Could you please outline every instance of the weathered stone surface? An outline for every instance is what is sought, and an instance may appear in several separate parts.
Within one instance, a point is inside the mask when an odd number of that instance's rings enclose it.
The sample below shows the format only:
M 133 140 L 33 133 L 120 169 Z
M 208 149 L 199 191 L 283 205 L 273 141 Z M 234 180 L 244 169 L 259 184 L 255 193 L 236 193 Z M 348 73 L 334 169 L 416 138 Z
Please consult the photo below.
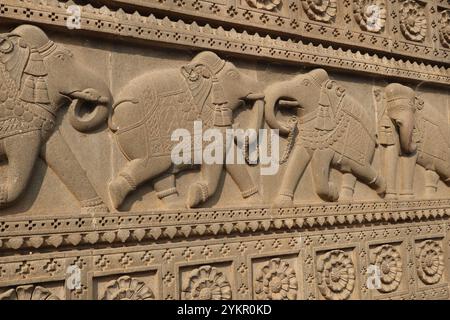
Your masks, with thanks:
M 449 299 L 450 133 L 450 5 L 444 0 L 344 0 L 313 1 L 309 0 L 182 0 L 173 5 L 163 1 L 111 0 L 82 5 L 64 1 L 2 0 L 0 12 L 0 299 L 320 299 Z M 241 139 L 236 130 L 261 130 Z M 142 14 L 156 9 L 159 17 Z

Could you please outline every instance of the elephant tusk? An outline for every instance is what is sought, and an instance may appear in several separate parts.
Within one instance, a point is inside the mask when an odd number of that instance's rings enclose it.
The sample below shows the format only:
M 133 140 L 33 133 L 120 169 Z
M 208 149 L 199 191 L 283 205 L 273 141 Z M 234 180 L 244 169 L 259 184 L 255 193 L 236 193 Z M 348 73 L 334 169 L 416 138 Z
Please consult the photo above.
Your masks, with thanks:
M 280 107 L 295 108 L 301 107 L 300 106 L 300 105 L 297 101 L 283 100 L 279 100 L 278 104 Z
M 262 93 L 251 93 L 245 97 L 246 99 L 251 100 L 259 100 L 264 99 L 265 95 Z
M 77 99 L 86 101 L 90 102 L 94 102 L 105 105 L 109 103 L 110 99 L 106 97 L 88 92 L 76 91 L 71 93 L 67 95 L 73 99 Z

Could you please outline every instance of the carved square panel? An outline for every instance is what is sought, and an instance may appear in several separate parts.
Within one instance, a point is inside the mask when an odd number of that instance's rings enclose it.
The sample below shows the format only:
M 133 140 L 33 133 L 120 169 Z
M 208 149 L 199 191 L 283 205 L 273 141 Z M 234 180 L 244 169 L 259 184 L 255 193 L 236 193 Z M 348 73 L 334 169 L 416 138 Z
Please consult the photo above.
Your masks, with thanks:
M 389 243 L 374 244 L 369 246 L 369 254 L 366 275 L 364 279 L 366 288 L 372 298 L 385 298 L 408 293 L 408 270 L 407 272 L 408 256 L 403 243 L 399 242 L 395 242 Z
M 294 300 L 299 299 L 300 292 L 299 294 L 300 275 L 301 269 L 298 262 L 298 255 L 290 255 L 274 256 L 257 258 L 253 259 L 252 264 L 253 299 L 258 300 Z
M 417 283 L 419 288 L 427 287 L 441 284 L 446 282 L 445 265 L 446 261 L 442 238 L 431 238 L 425 239 L 417 240 L 415 244 L 415 262 L 417 273 Z
M 231 261 L 227 261 L 225 262 L 221 262 L 198 265 L 182 266 L 179 270 L 179 291 L 180 295 L 179 298 L 185 300 L 227 300 L 236 299 L 235 284 L 235 275 L 233 274 Z
M 65 300 L 65 289 L 64 282 L 48 282 L 46 283 L 37 283 L 15 286 L 0 288 L 0 300 Z
M 354 247 L 350 248 L 342 248 L 316 252 L 315 269 L 316 273 L 317 297 L 322 300 L 336 300 L 359 299 L 360 292 L 359 287 L 358 266 Z
M 439 41 L 440 46 L 445 49 L 450 49 L 450 8 L 446 8 L 442 7 L 438 9 L 438 13 L 437 17 L 438 21 L 437 26 L 437 30 Z
M 347 15 L 349 16 L 344 16 L 344 22 L 349 23 L 352 19 L 355 25 L 354 29 L 357 31 L 362 31 L 367 32 L 370 34 L 384 34 L 386 31 L 389 18 L 388 12 L 389 12 L 390 5 L 387 0 L 352 0 L 352 4 L 348 6 L 349 8 Z M 351 15 L 353 19 L 350 18 Z
M 157 270 L 148 270 L 139 272 L 116 274 L 111 274 L 100 276 L 95 276 L 92 280 L 92 285 L 91 285 L 93 294 L 92 299 L 105 300 L 147 300 L 160 299 L 159 295 L 161 291 L 157 274 Z
M 426 44 L 430 39 L 430 20 L 429 9 L 427 3 L 419 0 L 402 0 L 397 3 L 397 9 L 392 8 L 391 16 L 397 18 L 398 24 L 399 27 L 394 26 L 396 32 L 402 35 L 402 39 L 406 40 L 413 43 L 422 44 Z

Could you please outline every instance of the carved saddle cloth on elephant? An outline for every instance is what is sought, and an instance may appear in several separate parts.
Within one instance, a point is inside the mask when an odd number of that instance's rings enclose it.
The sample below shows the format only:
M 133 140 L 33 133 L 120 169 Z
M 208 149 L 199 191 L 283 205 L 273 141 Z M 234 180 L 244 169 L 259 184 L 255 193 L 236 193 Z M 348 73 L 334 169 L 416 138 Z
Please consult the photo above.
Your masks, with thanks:
M 440 167 L 450 167 L 450 149 L 448 124 L 445 117 L 431 107 L 424 107 L 424 102 L 420 99 L 416 99 L 416 123 L 413 134 L 413 140 L 417 143 L 418 163 L 425 163 L 426 169 L 436 171 L 435 165 L 439 163 Z
M 46 78 L 47 74 L 42 55 L 52 49 L 53 44 L 51 41 L 45 48 L 35 49 L 31 49 L 27 46 L 22 44 L 19 39 L 11 39 L 7 38 L 2 40 L 4 45 L 0 50 L 0 139 L 18 134 L 39 130 L 42 134 L 43 138 L 47 138 L 54 126 L 55 118 L 55 114 L 51 111 Z
M 197 79 L 190 81 L 183 75 L 179 69 L 163 70 L 149 78 L 136 79 L 137 86 L 133 93 L 127 93 L 128 96 L 133 96 L 133 104 L 132 114 L 128 113 L 126 122 L 118 115 L 117 123 L 125 124 L 117 130 L 116 135 L 120 146 L 127 145 L 127 150 L 122 150 L 123 154 L 129 159 L 154 157 L 170 155 L 173 147 L 178 141 L 171 141 L 171 134 L 178 129 L 187 129 L 191 135 L 185 139 L 191 139 L 191 145 L 193 151 L 194 121 L 202 121 L 203 129 L 212 127 L 220 122 L 226 127 L 231 125 L 231 116 L 226 111 L 222 114 L 219 106 L 212 104 L 210 96 L 214 88 L 213 82 L 202 79 Z M 143 84 L 146 90 L 142 90 Z M 134 141 L 128 144 L 127 141 Z
M 340 155 L 341 158 L 345 157 L 363 165 L 371 162 L 372 151 L 375 143 L 375 132 L 372 122 L 363 107 L 347 94 L 345 90 L 333 81 L 330 80 L 323 84 L 319 101 L 319 106 L 316 112 L 310 113 L 298 119 L 298 135 L 296 144 L 311 150 L 330 148 Z

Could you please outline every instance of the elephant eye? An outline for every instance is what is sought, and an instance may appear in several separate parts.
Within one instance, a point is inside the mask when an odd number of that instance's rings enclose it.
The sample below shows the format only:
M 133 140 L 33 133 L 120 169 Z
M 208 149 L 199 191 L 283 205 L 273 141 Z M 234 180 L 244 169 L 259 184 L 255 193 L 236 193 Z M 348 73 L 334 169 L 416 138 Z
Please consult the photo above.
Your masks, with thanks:
M 311 82 L 307 79 L 305 79 L 302 81 L 302 85 L 306 87 L 310 86 Z
M 234 80 L 237 80 L 239 77 L 239 75 L 237 71 L 235 70 L 230 70 L 227 72 L 227 76 Z

